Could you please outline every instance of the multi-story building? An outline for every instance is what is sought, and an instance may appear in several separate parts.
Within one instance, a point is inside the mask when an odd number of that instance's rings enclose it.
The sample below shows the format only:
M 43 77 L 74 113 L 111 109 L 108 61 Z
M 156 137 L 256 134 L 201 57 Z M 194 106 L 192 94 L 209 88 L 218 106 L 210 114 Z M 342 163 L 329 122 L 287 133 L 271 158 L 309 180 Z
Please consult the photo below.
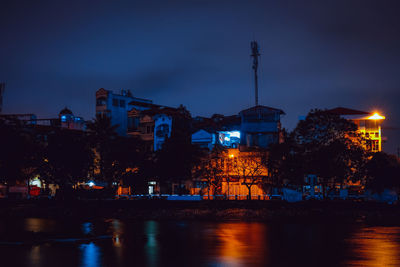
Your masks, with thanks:
M 267 156 L 269 146 L 283 141 L 280 119 L 281 115 L 286 114 L 282 110 L 264 106 L 256 106 L 242 111 L 238 115 L 230 116 L 215 115 L 210 118 L 206 118 L 196 117 L 193 124 L 196 130 L 192 135 L 192 143 L 211 150 L 218 143 L 227 149 L 217 156 L 212 156 L 214 162 L 207 162 L 208 166 L 204 166 L 199 168 L 215 168 L 217 165 L 220 182 L 213 182 L 212 194 L 223 195 L 229 199 L 246 199 L 250 196 L 252 198 L 265 198 L 268 170 L 265 165 L 265 160 Z M 209 181 L 206 175 L 197 178 L 193 183 L 192 194 L 197 194 L 201 192 L 204 195 L 208 195 L 209 187 Z
M 340 107 L 338 107 L 327 111 L 338 115 L 344 118 L 353 121 L 357 125 L 359 133 L 365 138 L 365 149 L 370 152 L 377 152 L 382 151 L 382 141 L 383 141 L 381 125 L 385 118 L 385 117 L 376 112 L 368 112 L 351 109 Z
M 118 125 L 117 132 L 120 136 L 126 136 L 128 129 L 128 112 L 134 108 L 139 111 L 148 109 L 153 106 L 152 102 L 151 100 L 134 97 L 129 90 L 121 90 L 121 94 L 114 93 L 110 90 L 107 90 L 101 87 L 96 93 L 96 114 L 107 114 L 111 119 L 112 125 Z
M 214 115 L 210 118 L 195 117 L 194 122 L 194 127 L 196 130 L 192 136 L 192 143 L 200 145 L 202 147 L 207 147 L 210 149 L 218 142 L 225 147 L 230 148 L 239 148 L 243 150 L 254 147 L 267 149 L 270 144 L 278 143 L 283 141 L 280 119 L 281 115 L 285 114 L 282 110 L 264 106 L 256 106 L 242 111 L 237 115 L 230 116 Z
M 151 108 L 141 111 L 134 108 L 128 112 L 128 135 L 140 137 L 147 144 L 146 146 L 148 151 L 156 151 L 160 149 L 166 140 L 166 138 L 170 138 L 174 127 L 180 127 L 179 122 L 180 118 L 184 116 L 185 110 L 183 107 L 176 108 L 168 107 L 152 104 Z

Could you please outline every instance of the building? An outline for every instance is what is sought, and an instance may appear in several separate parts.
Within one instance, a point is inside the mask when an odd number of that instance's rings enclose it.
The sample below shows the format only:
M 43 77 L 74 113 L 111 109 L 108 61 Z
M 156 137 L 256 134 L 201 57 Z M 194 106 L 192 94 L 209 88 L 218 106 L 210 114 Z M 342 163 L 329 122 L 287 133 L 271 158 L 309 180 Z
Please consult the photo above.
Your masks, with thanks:
M 17 121 L 21 122 L 25 125 L 50 127 L 63 128 L 73 130 L 77 130 L 82 131 L 86 130 L 86 121 L 81 117 L 76 116 L 67 108 L 63 108 L 59 113 L 57 118 L 44 119 L 42 118 L 39 119 L 35 114 L 1 114 L 0 117 L 4 120 L 10 122 Z
M 256 106 L 251 108 L 244 110 L 239 113 L 241 118 L 241 144 L 245 145 L 248 147 L 257 147 L 267 149 L 271 143 L 272 144 L 283 142 L 283 137 L 281 129 L 280 117 L 285 114 L 282 110 L 264 106 Z
M 112 125 L 118 125 L 117 132 L 120 136 L 126 136 L 128 131 L 128 112 L 134 108 L 139 111 L 148 109 L 153 106 L 152 102 L 151 100 L 134 97 L 129 90 L 121 90 L 121 94 L 113 93 L 113 91 L 102 88 L 96 91 L 96 114 L 107 114 L 111 119 Z
M 382 130 L 381 126 L 386 117 L 376 112 L 369 112 L 361 111 L 347 108 L 339 107 L 332 109 L 328 110 L 328 112 L 338 115 L 343 118 L 353 121 L 357 125 L 359 133 L 364 137 L 366 141 L 365 145 L 365 149 L 370 152 L 377 152 L 382 151 L 382 143 L 384 139 L 382 135 Z
M 190 115 L 183 106 L 177 108 L 167 107 L 153 104 L 147 108 L 149 109 L 141 110 L 134 108 L 128 112 L 128 135 L 140 137 L 146 144 L 147 151 L 156 151 L 161 149 L 166 139 L 170 137 L 174 130 L 182 128 L 182 117 L 187 121 L 190 121 Z
M 61 128 L 65 128 L 73 130 L 79 130 L 83 131 L 86 130 L 86 123 L 82 117 L 78 117 L 74 115 L 70 109 L 66 108 L 62 109 L 59 114 L 60 126 Z
M 270 144 L 278 143 L 283 141 L 281 126 L 280 117 L 285 114 L 282 110 L 259 105 L 248 109 L 240 111 L 238 115 L 226 116 L 215 114 L 210 118 L 196 117 L 193 123 L 195 131 L 192 135 L 192 143 L 204 147 L 211 149 L 217 142 L 227 148 L 240 148 L 240 150 L 257 147 L 258 148 L 267 149 Z
M 206 166 L 198 166 L 201 174 L 193 182 L 192 194 L 203 194 L 206 199 L 210 191 L 210 182 L 212 186 L 211 194 L 219 195 L 229 199 L 246 199 L 250 196 L 253 199 L 265 199 L 268 186 L 268 170 L 265 164 L 265 160 L 268 155 L 268 149 L 271 144 L 283 142 L 283 135 L 280 120 L 281 116 L 285 114 L 282 110 L 259 105 L 242 111 L 237 115 L 225 116 L 216 114 L 210 118 L 196 117 L 193 123 L 195 130 L 192 136 L 192 143 L 210 150 L 211 158 L 206 159 Z M 215 153 L 212 149 L 218 144 L 225 148 L 224 152 L 217 155 L 211 155 Z M 211 178 L 215 181 L 209 181 L 210 177 L 207 177 L 207 170 L 212 173 Z

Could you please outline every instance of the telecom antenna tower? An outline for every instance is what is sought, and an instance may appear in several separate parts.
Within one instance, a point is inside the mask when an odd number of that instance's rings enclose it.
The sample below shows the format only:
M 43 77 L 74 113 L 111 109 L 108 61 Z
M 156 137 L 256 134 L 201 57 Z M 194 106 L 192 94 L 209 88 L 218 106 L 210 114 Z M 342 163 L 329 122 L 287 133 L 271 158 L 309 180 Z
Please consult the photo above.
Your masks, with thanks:
M 258 106 L 258 77 L 257 73 L 258 67 L 258 58 L 260 55 L 259 50 L 259 46 L 257 42 L 256 41 L 252 41 L 251 44 L 251 50 L 252 52 L 251 57 L 253 57 L 253 65 L 252 67 L 254 71 L 255 87 L 255 105 Z

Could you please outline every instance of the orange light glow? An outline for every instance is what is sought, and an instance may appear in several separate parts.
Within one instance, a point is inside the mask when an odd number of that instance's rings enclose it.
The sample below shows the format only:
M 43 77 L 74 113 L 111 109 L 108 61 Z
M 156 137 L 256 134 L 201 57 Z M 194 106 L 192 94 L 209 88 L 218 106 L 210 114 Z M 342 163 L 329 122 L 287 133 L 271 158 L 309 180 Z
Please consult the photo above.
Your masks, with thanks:
M 380 114 L 376 112 L 376 114 L 375 112 L 372 116 L 368 117 L 368 119 L 373 120 L 381 120 L 385 119 L 385 116 L 378 115 Z
M 232 158 L 235 156 L 232 154 L 230 154 L 229 157 Z

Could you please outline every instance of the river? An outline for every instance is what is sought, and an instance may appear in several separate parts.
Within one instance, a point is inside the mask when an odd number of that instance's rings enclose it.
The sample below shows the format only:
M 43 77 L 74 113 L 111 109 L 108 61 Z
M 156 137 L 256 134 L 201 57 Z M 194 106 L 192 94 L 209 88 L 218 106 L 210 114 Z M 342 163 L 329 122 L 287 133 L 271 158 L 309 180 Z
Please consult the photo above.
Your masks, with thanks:
M 321 224 L 238 222 L 151 221 L 122 221 L 114 219 L 95 221 L 68 221 L 33 218 L 14 220 L 0 219 L 0 266 L 58 267 L 67 266 L 97 267 L 102 266 L 400 266 L 400 227 L 376 226 L 369 226 L 357 224 L 341 224 L 335 223 Z M 28 240 L 20 240 L 26 235 L 35 237 Z

